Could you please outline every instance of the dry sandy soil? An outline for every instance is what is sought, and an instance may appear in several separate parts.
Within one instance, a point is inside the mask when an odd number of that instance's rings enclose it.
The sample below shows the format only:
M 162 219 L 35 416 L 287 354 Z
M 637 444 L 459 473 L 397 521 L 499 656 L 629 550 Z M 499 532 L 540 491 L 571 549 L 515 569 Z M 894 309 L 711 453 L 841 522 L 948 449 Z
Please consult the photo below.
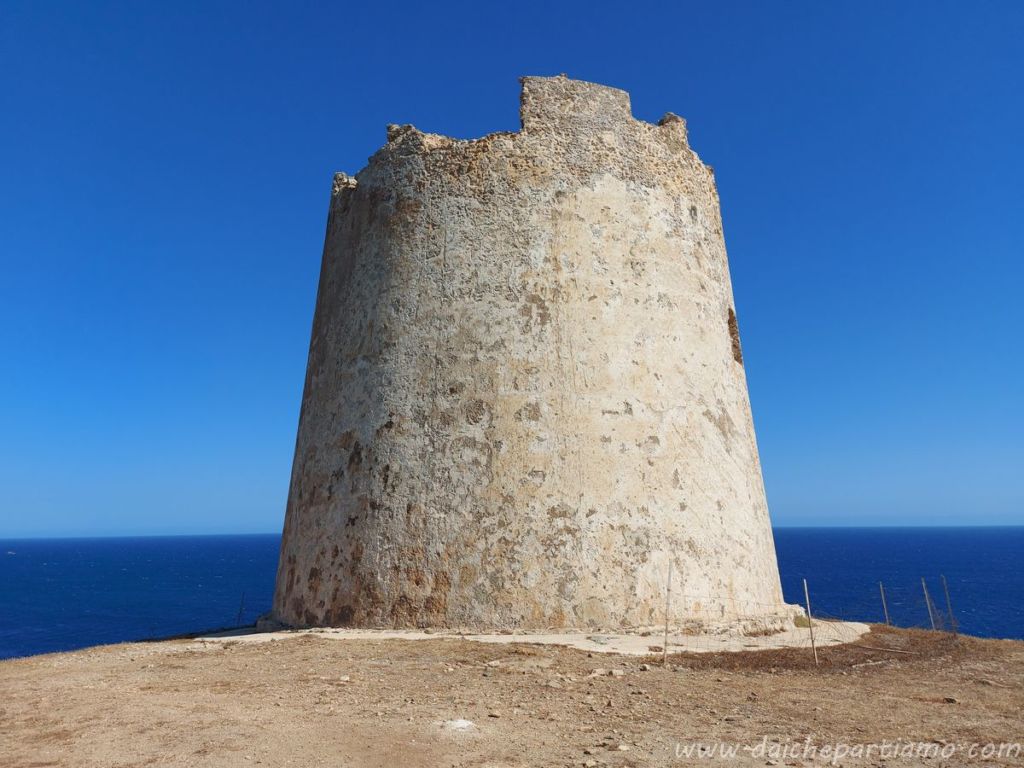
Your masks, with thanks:
M 0 662 L 0 766 L 34 766 L 419 766 L 885 765 L 1024 765 L 1024 753 L 972 757 L 965 745 L 1024 741 L 1024 643 L 949 637 L 935 633 L 875 627 L 855 644 L 822 649 L 818 668 L 805 649 L 670 656 L 667 668 L 658 658 L 627 657 L 548 646 L 497 646 L 458 640 L 333 640 L 304 635 L 264 643 L 172 641 L 114 646 Z M 738 745 L 736 757 L 685 755 L 695 741 L 717 750 Z M 838 760 L 805 749 L 806 739 L 818 749 L 838 743 L 855 752 Z M 881 755 L 885 742 L 902 756 Z

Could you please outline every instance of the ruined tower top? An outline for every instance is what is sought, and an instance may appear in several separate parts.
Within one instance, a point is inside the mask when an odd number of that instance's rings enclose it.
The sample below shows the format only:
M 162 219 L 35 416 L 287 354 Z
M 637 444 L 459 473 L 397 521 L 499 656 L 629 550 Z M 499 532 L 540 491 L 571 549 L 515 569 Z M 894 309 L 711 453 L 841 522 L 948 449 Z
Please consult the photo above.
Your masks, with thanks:
M 521 79 L 521 121 L 523 129 L 529 131 L 557 130 L 570 126 L 589 131 L 600 131 L 632 120 L 629 94 L 624 91 L 601 85 L 569 79 L 564 76 L 553 77 L 525 77 Z

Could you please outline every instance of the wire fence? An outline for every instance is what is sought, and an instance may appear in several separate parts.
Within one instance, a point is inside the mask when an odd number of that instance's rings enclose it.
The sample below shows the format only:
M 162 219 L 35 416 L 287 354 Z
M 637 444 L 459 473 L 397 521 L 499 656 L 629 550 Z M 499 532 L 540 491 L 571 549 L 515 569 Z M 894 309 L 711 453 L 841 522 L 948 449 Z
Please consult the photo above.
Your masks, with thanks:
M 859 642 L 868 630 L 867 623 L 957 635 L 958 625 L 947 580 L 941 575 L 930 579 L 923 578 L 915 585 L 877 583 L 873 592 L 852 601 L 848 592 L 843 595 L 843 609 L 837 609 L 835 596 L 819 605 L 815 603 L 814 584 L 802 579 L 798 601 L 789 589 L 785 605 L 736 599 L 732 596 L 690 595 L 680 584 L 673 590 L 671 580 L 666 585 L 666 604 L 663 640 L 650 646 L 650 652 L 673 653 L 799 648 L 806 649 L 818 663 L 818 649 Z M 680 622 L 669 619 L 680 615 L 693 617 Z M 886 648 L 897 653 L 900 649 Z
M 867 590 L 867 594 L 856 600 L 851 601 L 847 598 L 842 609 L 825 603 L 813 611 L 816 617 L 872 623 L 904 628 L 930 630 L 958 634 L 959 627 L 948 583 L 944 575 L 929 578 L 922 577 L 914 583 L 895 583 L 876 582 L 874 590 Z

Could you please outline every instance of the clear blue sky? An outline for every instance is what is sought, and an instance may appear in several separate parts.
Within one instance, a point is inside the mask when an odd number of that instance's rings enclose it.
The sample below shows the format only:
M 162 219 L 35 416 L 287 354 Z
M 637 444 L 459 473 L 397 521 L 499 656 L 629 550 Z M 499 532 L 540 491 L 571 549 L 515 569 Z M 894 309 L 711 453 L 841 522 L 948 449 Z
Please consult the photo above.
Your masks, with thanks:
M 282 523 L 332 172 L 358 172 L 394 121 L 465 138 L 518 127 L 518 75 L 564 73 L 630 90 L 636 117 L 653 120 L 669 109 L 688 118 L 693 146 L 716 169 L 753 405 L 773 519 L 778 524 L 1018 524 L 1024 522 L 1024 264 L 1024 4 L 1015 2 L 485 3 L 67 3 L 5 0 L 0 15 L 0 536 L 273 531 Z

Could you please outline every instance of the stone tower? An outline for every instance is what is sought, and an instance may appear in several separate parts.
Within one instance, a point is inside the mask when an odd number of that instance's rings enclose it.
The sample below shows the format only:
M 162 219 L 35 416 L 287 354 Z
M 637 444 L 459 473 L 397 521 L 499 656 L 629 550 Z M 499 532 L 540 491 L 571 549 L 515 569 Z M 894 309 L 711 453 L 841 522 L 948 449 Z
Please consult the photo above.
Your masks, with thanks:
M 669 563 L 673 568 L 672 622 L 758 629 L 777 626 L 792 612 L 784 606 L 752 422 L 713 173 L 688 146 L 685 121 L 669 113 L 656 125 L 634 120 L 624 91 L 560 77 L 522 80 L 521 131 L 465 141 L 420 132 L 411 126 L 389 126 L 387 143 L 355 178 L 339 173 L 334 181 L 274 602 L 274 618 L 290 625 L 424 626 L 477 628 L 634 627 L 662 623 Z

